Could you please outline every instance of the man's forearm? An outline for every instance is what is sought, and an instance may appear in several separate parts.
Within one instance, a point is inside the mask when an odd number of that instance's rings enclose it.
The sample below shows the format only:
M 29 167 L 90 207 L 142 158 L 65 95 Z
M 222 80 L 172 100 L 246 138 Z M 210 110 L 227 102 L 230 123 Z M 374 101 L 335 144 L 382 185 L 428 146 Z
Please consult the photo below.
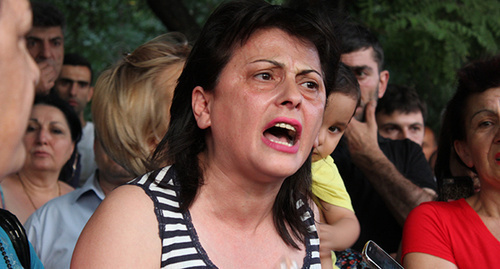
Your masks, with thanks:
M 410 211 L 421 203 L 427 201 L 433 200 L 437 194 L 433 190 L 420 188 L 401 174 L 390 160 L 384 155 L 382 151 L 373 151 L 375 152 L 361 153 L 352 156 L 353 162 L 361 169 L 372 185 L 384 200 L 398 222 L 403 225 L 406 218 Z

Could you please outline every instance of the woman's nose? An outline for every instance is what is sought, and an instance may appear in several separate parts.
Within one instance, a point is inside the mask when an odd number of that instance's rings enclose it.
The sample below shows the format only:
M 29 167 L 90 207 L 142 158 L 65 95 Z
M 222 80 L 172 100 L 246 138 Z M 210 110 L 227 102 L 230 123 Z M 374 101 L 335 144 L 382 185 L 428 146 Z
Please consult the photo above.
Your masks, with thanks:
M 41 144 L 46 144 L 48 140 L 48 132 L 45 130 L 42 129 L 38 131 L 37 138 L 37 142 Z
M 292 108 L 297 108 L 302 103 L 303 97 L 298 85 L 296 83 L 294 79 L 288 79 L 281 85 L 282 89 L 282 92 L 280 98 L 280 104 L 288 107 L 294 109 Z

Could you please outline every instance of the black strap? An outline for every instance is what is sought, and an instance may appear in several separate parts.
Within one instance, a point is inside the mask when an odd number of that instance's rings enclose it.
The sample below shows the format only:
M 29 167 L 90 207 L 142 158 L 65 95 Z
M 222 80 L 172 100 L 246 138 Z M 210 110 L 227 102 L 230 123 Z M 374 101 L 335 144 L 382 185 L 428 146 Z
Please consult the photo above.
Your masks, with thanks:
M 18 257 L 21 263 L 24 268 L 31 268 L 30 253 L 29 242 L 24 228 L 20 222 L 15 215 L 6 210 L 0 209 L 0 225 L 3 229 L 8 235 L 12 243 Z

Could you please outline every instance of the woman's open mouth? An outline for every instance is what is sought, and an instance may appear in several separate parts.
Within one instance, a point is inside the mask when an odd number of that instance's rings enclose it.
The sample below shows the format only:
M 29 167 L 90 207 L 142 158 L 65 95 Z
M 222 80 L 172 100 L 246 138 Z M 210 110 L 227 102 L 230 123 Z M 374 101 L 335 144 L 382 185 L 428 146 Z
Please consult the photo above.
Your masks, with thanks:
M 279 122 L 281 123 L 277 123 L 272 127 L 264 131 L 264 136 L 272 142 L 291 147 L 295 144 L 297 131 L 295 127 L 287 123 Z
M 269 146 L 277 150 L 289 153 L 296 153 L 298 150 L 298 141 L 300 137 L 302 129 L 301 124 L 297 120 L 281 117 L 275 119 L 269 123 L 263 133 L 263 141 Z

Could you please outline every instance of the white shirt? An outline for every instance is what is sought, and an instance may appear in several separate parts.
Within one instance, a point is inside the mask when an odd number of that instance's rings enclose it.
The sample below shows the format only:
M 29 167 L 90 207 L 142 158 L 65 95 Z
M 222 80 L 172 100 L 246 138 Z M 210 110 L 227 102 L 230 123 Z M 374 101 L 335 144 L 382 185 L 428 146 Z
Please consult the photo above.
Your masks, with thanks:
M 81 167 L 79 185 L 81 187 L 90 176 L 97 168 L 94 158 L 93 143 L 94 145 L 94 126 L 92 122 L 87 122 L 85 126 L 82 130 L 82 137 L 77 146 L 80 157 L 80 163 Z
M 71 258 L 77 241 L 81 232 L 89 219 L 103 199 L 105 195 L 98 182 L 97 178 L 93 174 L 83 186 L 65 195 L 51 200 L 33 213 L 28 219 L 24 226 L 26 230 L 28 237 L 34 248 L 38 256 L 46 268 L 57 269 L 66 269 L 70 268 Z

